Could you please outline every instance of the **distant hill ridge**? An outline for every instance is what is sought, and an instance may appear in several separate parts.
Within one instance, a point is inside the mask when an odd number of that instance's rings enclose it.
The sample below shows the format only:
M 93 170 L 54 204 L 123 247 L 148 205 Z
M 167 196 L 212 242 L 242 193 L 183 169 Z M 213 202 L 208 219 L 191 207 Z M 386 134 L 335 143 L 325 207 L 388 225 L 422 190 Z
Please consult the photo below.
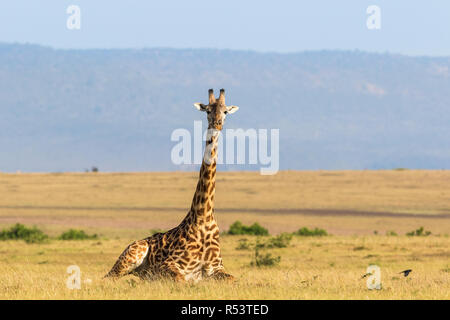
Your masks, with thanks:
M 166 49 L 58 50 L 34 45 L 0 44 L 0 171 L 79 171 L 96 166 L 102 171 L 183 170 L 170 162 L 170 151 L 175 143 L 170 140 L 170 133 L 177 128 L 193 129 L 193 120 L 205 120 L 205 116 L 194 109 L 192 102 L 206 101 L 208 88 L 227 88 L 227 101 L 240 106 L 239 112 L 229 117 L 226 126 L 232 128 L 280 128 L 280 169 L 371 169 L 405 167 L 412 168 L 450 169 L 450 58 L 414 57 L 353 51 L 320 51 L 285 54 L 206 49 Z M 244 169 L 258 169 L 254 166 L 224 166 L 221 170 Z

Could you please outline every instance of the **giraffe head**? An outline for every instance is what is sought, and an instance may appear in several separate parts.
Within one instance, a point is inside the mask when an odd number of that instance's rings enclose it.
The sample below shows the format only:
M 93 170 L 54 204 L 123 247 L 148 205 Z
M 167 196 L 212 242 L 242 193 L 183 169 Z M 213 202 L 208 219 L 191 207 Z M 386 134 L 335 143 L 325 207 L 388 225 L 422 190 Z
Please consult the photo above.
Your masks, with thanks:
M 208 125 L 208 129 L 222 130 L 225 120 L 227 114 L 231 114 L 235 112 L 239 109 L 237 106 L 226 106 L 225 101 L 225 90 L 223 89 L 220 90 L 220 95 L 217 100 L 214 95 L 213 89 L 209 89 L 209 104 L 205 105 L 201 103 L 194 103 L 194 105 L 198 110 L 203 111 L 207 113 Z

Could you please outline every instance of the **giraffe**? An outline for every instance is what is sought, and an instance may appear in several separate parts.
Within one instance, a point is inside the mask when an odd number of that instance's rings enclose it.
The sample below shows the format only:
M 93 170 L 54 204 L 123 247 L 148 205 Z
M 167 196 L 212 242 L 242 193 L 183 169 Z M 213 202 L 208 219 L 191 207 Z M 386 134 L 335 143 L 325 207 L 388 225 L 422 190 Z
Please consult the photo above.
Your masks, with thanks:
M 193 103 L 198 110 L 207 113 L 208 126 L 206 146 L 198 181 L 190 209 L 186 216 L 178 226 L 164 233 L 158 233 L 144 239 L 133 242 L 122 253 L 110 271 L 106 274 L 105 278 L 118 278 L 125 275 L 132 274 L 144 279 L 152 279 L 156 277 L 169 277 L 176 281 L 183 282 L 192 280 L 196 282 L 205 278 L 233 280 L 233 276 L 225 272 L 220 251 L 219 238 L 219 229 L 214 214 L 215 179 L 216 173 L 217 147 L 219 134 L 223 127 L 226 115 L 236 112 L 239 108 L 235 106 L 226 106 L 225 101 L 225 90 L 221 88 L 219 98 L 215 98 L 213 89 L 209 89 L 209 104 Z

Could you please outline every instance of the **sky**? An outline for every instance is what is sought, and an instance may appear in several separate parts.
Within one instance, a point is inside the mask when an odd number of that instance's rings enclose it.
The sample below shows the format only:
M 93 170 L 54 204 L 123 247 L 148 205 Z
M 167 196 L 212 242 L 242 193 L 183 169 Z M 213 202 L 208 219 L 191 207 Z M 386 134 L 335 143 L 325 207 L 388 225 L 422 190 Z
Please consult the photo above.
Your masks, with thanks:
M 285 0 L 229 0 L 225 2 L 213 0 L 193 0 L 189 1 L 121 0 L 15 0 L 0 2 L 0 42 L 40 44 L 57 48 L 132 48 L 155 47 L 188 48 L 212 48 L 269 52 L 295 52 L 309 50 L 360 50 L 374 52 L 386 52 L 413 55 L 450 56 L 450 0 L 317 0 L 313 1 Z M 381 29 L 369 30 L 366 24 L 369 14 L 365 11 L 369 5 L 377 5 L 380 9 Z M 69 30 L 66 25 L 69 15 L 66 11 L 70 5 L 79 5 L 81 26 L 80 30 Z

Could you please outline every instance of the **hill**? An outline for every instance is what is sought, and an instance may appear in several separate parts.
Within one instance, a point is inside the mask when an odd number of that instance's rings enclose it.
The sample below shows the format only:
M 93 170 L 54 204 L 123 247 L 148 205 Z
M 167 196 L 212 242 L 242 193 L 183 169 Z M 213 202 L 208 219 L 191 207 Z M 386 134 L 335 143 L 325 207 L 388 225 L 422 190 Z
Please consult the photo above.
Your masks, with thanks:
M 32 45 L 0 44 L 0 171 L 81 171 L 94 165 L 105 171 L 181 170 L 170 162 L 170 150 L 176 144 L 170 140 L 171 132 L 177 128 L 193 129 L 193 121 L 201 119 L 205 126 L 205 116 L 193 109 L 192 102 L 206 100 L 208 88 L 227 88 L 227 103 L 240 105 L 240 111 L 227 120 L 227 128 L 280 128 L 280 169 L 373 169 L 402 167 L 435 169 L 450 168 L 450 115 L 448 111 L 450 99 L 450 58 L 412 57 L 389 54 L 375 54 L 360 52 L 327 51 L 286 54 L 201 49 L 58 50 Z M 245 169 L 257 170 L 260 166 L 246 166 Z M 242 167 L 228 166 L 223 169 L 234 169 Z

